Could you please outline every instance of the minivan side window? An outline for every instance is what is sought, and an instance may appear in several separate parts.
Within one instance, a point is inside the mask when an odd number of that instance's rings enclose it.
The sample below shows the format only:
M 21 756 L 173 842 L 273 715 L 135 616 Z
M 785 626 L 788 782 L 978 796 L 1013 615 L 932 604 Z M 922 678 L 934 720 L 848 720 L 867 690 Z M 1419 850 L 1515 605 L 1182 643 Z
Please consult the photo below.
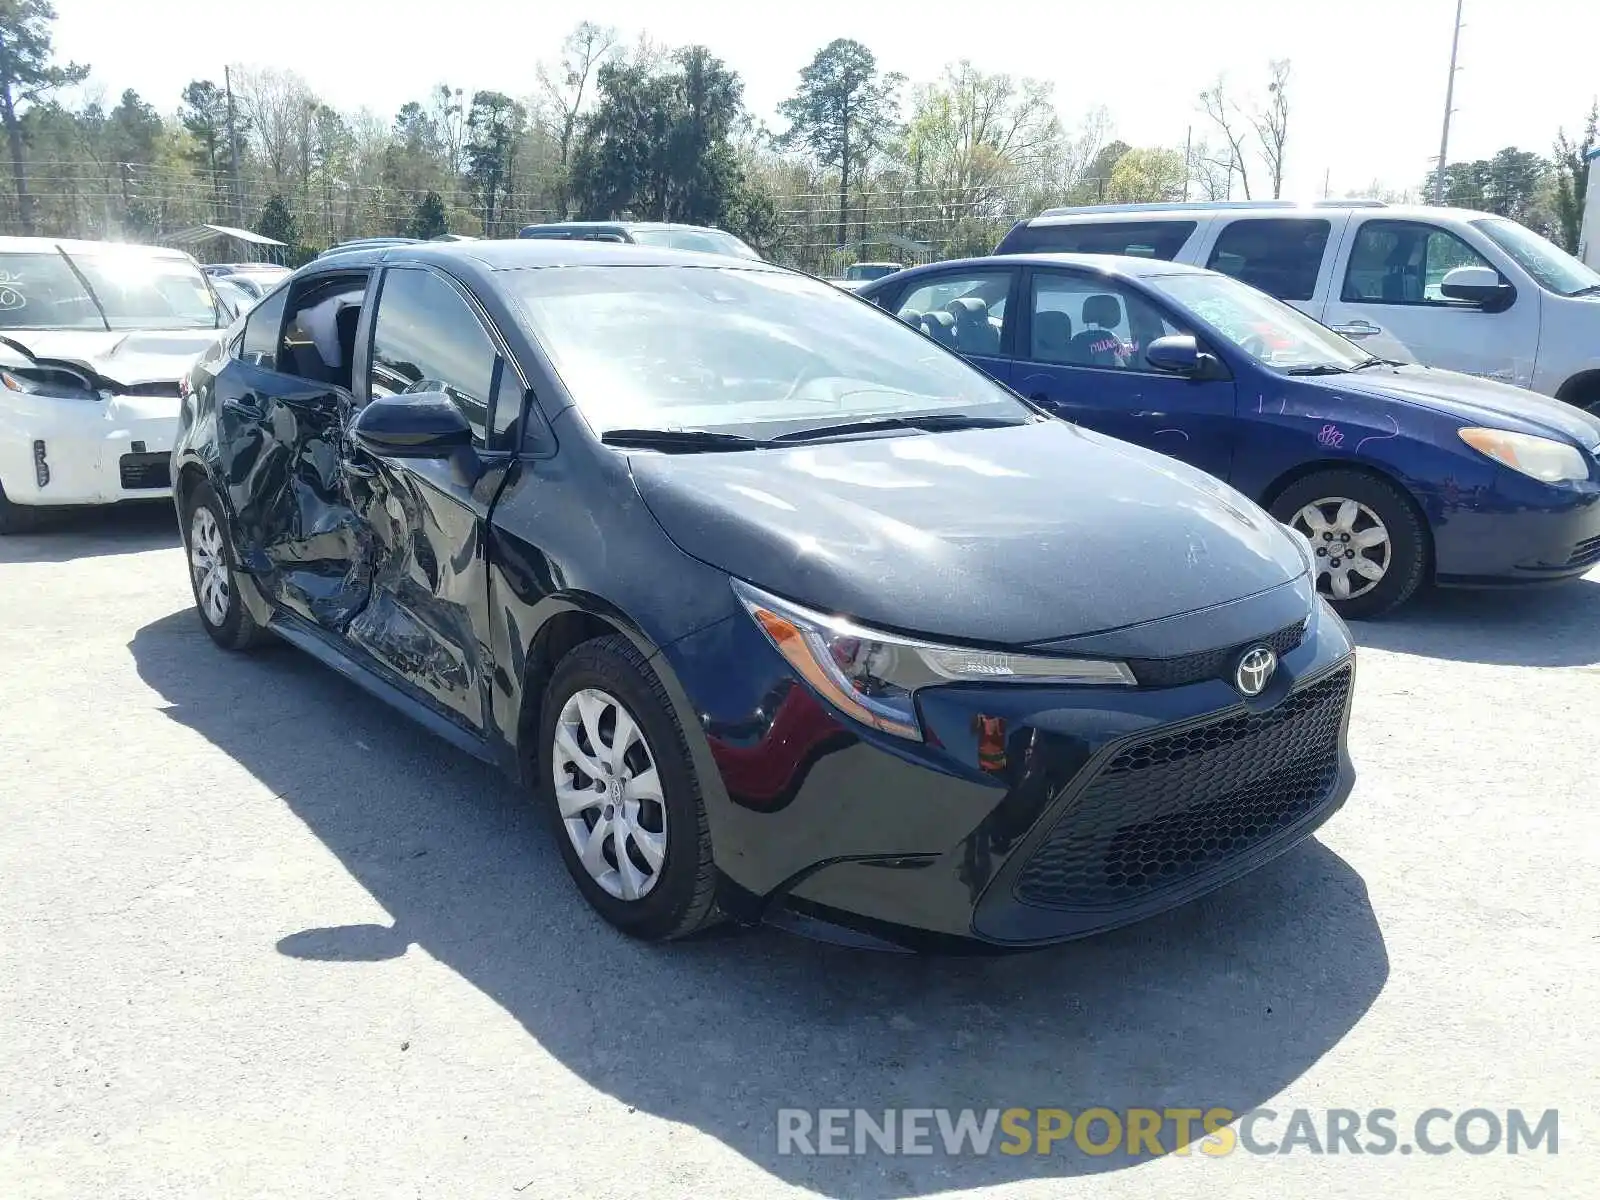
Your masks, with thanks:
M 1221 232 L 1206 265 L 1284 301 L 1307 301 L 1312 299 L 1331 227 L 1329 220 L 1300 218 L 1253 218 L 1233 220 Z
M 1451 307 L 1460 305 L 1445 298 L 1439 288 L 1447 271 L 1464 266 L 1493 267 L 1460 237 L 1440 227 L 1423 223 L 1369 219 L 1359 227 L 1351 250 L 1340 299 L 1353 302 Z
M 484 443 L 499 351 L 464 298 L 444 280 L 421 268 L 395 268 L 388 269 L 381 288 L 373 334 L 370 373 L 371 396 L 379 398 L 409 391 L 443 391 L 467 419 L 476 440 Z
M 279 339 L 289 287 L 284 286 L 254 308 L 246 318 L 238 356 L 242 361 L 275 371 Z
M 1007 239 L 1006 252 L 1065 252 L 1135 256 L 1170 261 L 1175 258 L 1197 226 L 1196 221 L 1135 221 L 1131 222 L 1087 222 L 1057 225 L 1030 225 L 1016 231 Z

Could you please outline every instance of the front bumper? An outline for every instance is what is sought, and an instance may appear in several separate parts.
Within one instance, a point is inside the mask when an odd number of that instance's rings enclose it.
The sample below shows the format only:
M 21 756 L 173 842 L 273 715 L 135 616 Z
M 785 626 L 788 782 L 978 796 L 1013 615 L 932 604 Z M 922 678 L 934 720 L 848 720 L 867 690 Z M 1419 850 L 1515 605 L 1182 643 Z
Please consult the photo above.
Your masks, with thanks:
M 901 945 L 1028 947 L 1071 939 L 1139 920 L 1222 885 L 1301 841 L 1343 804 L 1355 777 L 1344 743 L 1355 667 L 1346 630 L 1319 605 L 1299 646 L 1285 655 L 1268 691 L 1248 702 L 1219 678 L 1171 688 L 1058 688 L 1018 685 L 946 686 L 919 694 L 925 743 L 907 742 L 859 728 L 816 699 L 742 615 L 668 648 L 666 656 L 691 696 L 718 696 L 695 714 L 715 776 L 705 793 L 715 853 L 735 915 L 754 920 L 785 910 Z M 747 683 L 734 683 L 725 666 L 732 660 Z M 718 659 L 724 665 L 714 685 L 705 674 Z
M 1498 471 L 1492 489 L 1475 489 L 1472 495 L 1442 495 L 1429 505 L 1434 541 L 1436 581 L 1442 586 L 1503 587 L 1558 582 L 1580 577 L 1600 563 L 1600 480 L 1553 487 L 1508 471 Z
M 175 392 L 170 396 L 112 396 L 99 400 L 62 399 L 7 391 L 0 394 L 0 484 L 10 502 L 22 505 L 95 505 L 172 496 L 169 459 L 175 437 L 180 402 Z

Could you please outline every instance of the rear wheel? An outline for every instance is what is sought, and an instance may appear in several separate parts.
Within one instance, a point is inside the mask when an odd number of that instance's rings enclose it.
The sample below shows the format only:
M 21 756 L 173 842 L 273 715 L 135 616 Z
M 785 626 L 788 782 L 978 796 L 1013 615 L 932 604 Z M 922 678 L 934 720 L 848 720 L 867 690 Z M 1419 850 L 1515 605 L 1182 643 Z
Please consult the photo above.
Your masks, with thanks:
M 258 646 L 267 640 L 267 632 L 253 618 L 238 593 L 237 558 L 232 547 L 225 514 L 209 483 L 198 483 L 186 506 L 184 530 L 191 583 L 200 620 L 208 635 L 219 645 L 229 650 L 242 651 Z
M 711 845 L 705 811 L 685 740 L 662 685 L 643 655 L 625 638 L 614 635 L 586 642 L 572 650 L 556 668 L 544 700 L 539 746 L 544 800 L 567 868 L 588 903 L 611 924 L 632 936 L 654 941 L 683 937 L 715 922 Z
M 1423 580 L 1426 566 L 1427 533 L 1421 518 L 1406 496 L 1392 483 L 1360 471 L 1332 470 L 1316 473 L 1289 486 L 1271 503 L 1271 514 L 1307 539 L 1315 557 L 1317 589 L 1343 617 L 1356 619 L 1374 617 L 1393 610 L 1411 597 Z

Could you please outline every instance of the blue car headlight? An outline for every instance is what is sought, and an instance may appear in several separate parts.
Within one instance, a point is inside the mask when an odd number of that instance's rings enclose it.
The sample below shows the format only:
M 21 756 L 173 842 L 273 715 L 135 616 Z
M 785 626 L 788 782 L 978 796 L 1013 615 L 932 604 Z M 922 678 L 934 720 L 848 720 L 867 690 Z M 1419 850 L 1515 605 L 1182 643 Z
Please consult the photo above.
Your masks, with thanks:
M 907 739 L 922 740 L 912 697 L 919 688 L 954 682 L 1014 682 L 1065 685 L 1135 686 L 1136 680 L 1128 666 L 1118 661 L 1024 654 L 937 644 L 863 627 L 845 619 L 820 613 L 779 598 L 738 580 L 732 580 L 733 591 L 773 645 L 803 679 L 833 705 L 862 724 Z
M 1552 439 L 1494 428 L 1465 427 L 1458 431 L 1462 440 L 1477 451 L 1509 468 L 1542 482 L 1551 483 L 1580 481 L 1589 478 L 1589 468 L 1582 454 L 1576 446 Z

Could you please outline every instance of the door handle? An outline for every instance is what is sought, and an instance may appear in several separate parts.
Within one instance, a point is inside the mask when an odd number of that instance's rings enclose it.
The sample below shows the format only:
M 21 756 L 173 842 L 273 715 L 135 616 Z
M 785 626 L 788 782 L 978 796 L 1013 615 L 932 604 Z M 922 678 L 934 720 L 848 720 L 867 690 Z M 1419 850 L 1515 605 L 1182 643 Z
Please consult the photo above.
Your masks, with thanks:
M 1372 336 L 1383 333 L 1381 328 L 1367 321 L 1360 319 L 1346 323 L 1333 325 L 1331 328 L 1336 332 L 1348 338 L 1359 338 Z

